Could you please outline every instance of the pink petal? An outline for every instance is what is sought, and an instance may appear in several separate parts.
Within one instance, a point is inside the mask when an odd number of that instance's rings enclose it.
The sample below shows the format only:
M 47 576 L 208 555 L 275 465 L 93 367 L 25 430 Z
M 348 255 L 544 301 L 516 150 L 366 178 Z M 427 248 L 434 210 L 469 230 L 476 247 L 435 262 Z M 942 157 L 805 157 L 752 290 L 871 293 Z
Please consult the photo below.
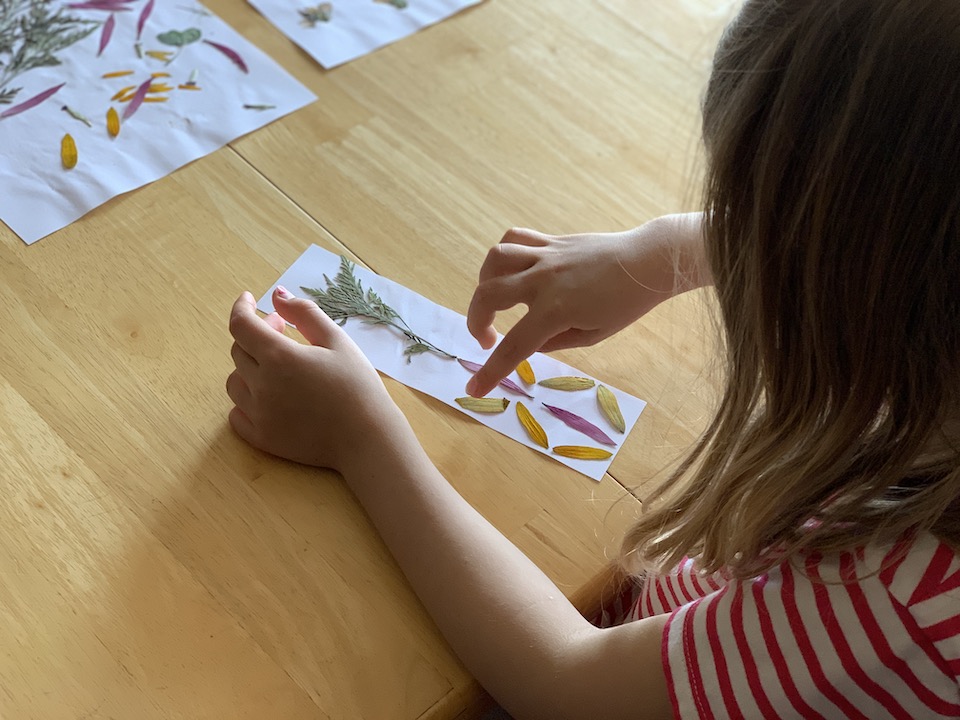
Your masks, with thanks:
M 122 116 L 123 120 L 126 120 L 133 116 L 142 103 L 148 93 L 153 80 L 154 79 L 149 79 L 139 86 Z
M 98 53 L 97 54 L 98 58 L 103 53 L 110 41 L 116 24 L 115 14 L 112 12 L 108 19 L 104 24 L 101 35 Z
M 213 47 L 225 55 L 245 73 L 249 73 L 249 69 L 239 54 L 232 49 L 219 43 L 204 39 L 202 42 Z
M 590 437 L 600 443 L 611 446 L 616 446 L 616 443 L 599 428 L 580 416 L 564 409 L 543 403 L 544 407 L 570 427 Z
M 137 40 L 139 41 L 143 30 L 147 20 L 150 16 L 153 10 L 155 0 L 148 0 L 148 1 L 142 10 L 137 23 Z
M 0 113 L 0 119 L 7 118 L 13 116 L 30 109 L 38 105 L 53 95 L 67 83 L 62 83 L 38 94 L 25 101 L 14 106 Z
M 518 385 L 507 378 L 503 378 L 498 384 L 505 389 L 516 394 L 522 395 L 533 400 L 533 396 L 531 395 Z M 457 358 L 458 362 L 466 369 L 471 372 L 475 373 L 481 369 L 482 365 L 461 358 Z
M 79 9 L 100 10 L 112 12 L 126 12 L 131 9 L 122 2 L 115 2 L 111 0 L 91 0 L 90 2 L 76 3 L 66 5 L 66 7 L 73 9 Z

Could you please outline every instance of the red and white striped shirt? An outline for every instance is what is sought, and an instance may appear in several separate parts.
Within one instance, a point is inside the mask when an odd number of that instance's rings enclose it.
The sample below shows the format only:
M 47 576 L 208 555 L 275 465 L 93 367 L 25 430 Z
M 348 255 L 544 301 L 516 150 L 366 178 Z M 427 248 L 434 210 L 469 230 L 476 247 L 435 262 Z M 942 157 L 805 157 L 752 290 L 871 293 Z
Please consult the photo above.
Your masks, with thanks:
M 827 557 L 813 556 L 796 563 L 786 562 L 753 580 L 741 581 L 699 576 L 689 559 L 673 574 L 648 577 L 627 620 L 671 612 L 663 637 L 663 661 L 676 718 L 708 718 L 958 718 L 960 712 L 960 555 L 928 533 L 894 547 L 874 548 Z

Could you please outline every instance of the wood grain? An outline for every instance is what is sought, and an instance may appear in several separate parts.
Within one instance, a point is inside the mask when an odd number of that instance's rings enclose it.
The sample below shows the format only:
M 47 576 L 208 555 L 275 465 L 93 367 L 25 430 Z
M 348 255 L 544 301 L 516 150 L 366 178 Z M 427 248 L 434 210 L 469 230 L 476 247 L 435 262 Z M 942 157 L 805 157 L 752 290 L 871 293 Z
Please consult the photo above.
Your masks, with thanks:
M 672 2 L 494 0 L 333 72 L 322 71 L 245 4 L 216 0 L 210 7 L 318 92 L 320 101 L 137 192 L 120 197 L 31 248 L 0 227 L 0 568 L 5 576 L 0 601 L 0 718 L 468 718 L 479 714 L 487 701 L 435 629 L 339 477 L 266 457 L 244 445 L 228 430 L 223 383 L 231 367 L 225 314 L 242 288 L 260 293 L 312 242 L 343 253 L 445 305 L 464 312 L 484 253 L 513 224 L 560 232 L 624 228 L 659 214 L 695 207 L 698 172 L 697 107 L 711 49 L 730 11 L 730 2 L 695 0 Z M 641 495 L 698 432 L 711 408 L 714 381 L 703 370 L 712 351 L 708 295 L 694 295 L 666 304 L 623 334 L 594 348 L 561 353 L 562 359 L 651 403 L 606 478 L 597 484 L 484 428 L 442 404 L 387 381 L 436 464 L 456 487 L 584 608 L 596 603 L 623 532 L 641 508 L 624 486 L 639 485 Z M 503 328 L 520 315 L 506 312 Z

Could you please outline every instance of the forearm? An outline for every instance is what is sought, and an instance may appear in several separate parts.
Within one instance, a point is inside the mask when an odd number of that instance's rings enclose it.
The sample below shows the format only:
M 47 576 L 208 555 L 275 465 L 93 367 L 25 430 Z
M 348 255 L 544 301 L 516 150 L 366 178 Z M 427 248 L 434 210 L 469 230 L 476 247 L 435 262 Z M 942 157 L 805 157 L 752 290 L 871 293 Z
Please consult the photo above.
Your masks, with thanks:
M 545 710 L 543 697 L 562 659 L 568 656 L 567 644 L 575 635 L 592 630 L 566 598 L 534 564 L 460 496 L 433 466 L 400 412 L 391 408 L 377 451 L 354 459 L 344 473 L 347 483 L 359 499 L 412 586 L 450 644 L 474 676 L 496 697 L 521 716 L 533 716 Z
M 668 215 L 656 218 L 626 234 L 620 257 L 623 268 L 631 276 L 651 286 L 666 299 L 684 292 L 709 285 L 713 282 L 705 254 L 702 223 L 703 212 Z M 659 262 L 652 262 L 649 249 L 651 245 L 658 249 Z

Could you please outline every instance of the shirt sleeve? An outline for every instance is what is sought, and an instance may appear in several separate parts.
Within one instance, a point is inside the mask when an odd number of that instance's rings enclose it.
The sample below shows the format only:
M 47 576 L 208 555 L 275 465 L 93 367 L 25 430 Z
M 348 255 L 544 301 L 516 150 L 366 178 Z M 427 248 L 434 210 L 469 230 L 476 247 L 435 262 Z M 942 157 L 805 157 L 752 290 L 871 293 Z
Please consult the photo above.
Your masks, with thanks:
M 732 581 L 710 593 L 674 608 L 663 632 L 662 658 L 676 718 L 860 718 L 866 719 L 960 717 L 960 698 L 955 677 L 949 678 L 939 671 L 917 637 L 908 617 L 877 575 L 849 583 L 850 576 L 856 577 L 856 560 L 853 555 L 828 564 L 815 558 L 798 568 L 786 563 L 764 575 L 750 581 Z

